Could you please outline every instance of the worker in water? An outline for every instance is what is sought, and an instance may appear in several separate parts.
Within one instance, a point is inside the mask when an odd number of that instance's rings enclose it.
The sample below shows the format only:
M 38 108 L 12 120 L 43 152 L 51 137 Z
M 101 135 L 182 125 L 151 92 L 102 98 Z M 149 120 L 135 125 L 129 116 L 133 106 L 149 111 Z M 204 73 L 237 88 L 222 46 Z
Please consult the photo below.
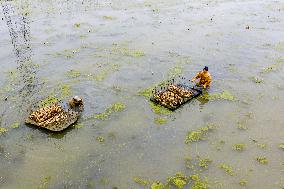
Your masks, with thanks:
M 212 79 L 207 66 L 205 66 L 203 70 L 204 71 L 202 71 L 198 73 L 197 74 L 191 81 L 193 82 L 197 79 L 200 79 L 198 83 L 196 84 L 199 86 L 203 86 L 201 87 L 206 88 L 210 87 L 210 86 Z

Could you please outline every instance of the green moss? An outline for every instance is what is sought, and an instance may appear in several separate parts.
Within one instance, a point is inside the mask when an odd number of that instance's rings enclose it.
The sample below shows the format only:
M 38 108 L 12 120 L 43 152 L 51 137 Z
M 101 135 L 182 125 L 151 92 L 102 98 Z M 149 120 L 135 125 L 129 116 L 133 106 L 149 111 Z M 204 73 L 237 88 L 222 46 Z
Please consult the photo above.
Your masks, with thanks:
M 185 177 L 185 174 L 181 172 L 179 172 L 174 175 L 176 176 L 169 177 L 168 180 L 168 184 L 171 185 L 175 186 L 176 188 L 180 189 L 184 188 L 184 186 L 188 183 L 188 179 L 186 175 Z
M 15 122 L 17 123 L 14 123 L 9 127 L 13 129 L 19 128 L 20 124 L 19 122 Z
M 221 93 L 216 93 L 210 94 L 206 93 L 208 94 L 204 94 L 200 97 L 206 100 L 225 100 L 232 101 L 236 100 L 236 97 L 232 95 L 229 91 L 224 91 Z
M 190 177 L 193 183 L 190 188 L 191 189 L 207 189 L 209 188 L 208 181 L 207 179 L 201 179 L 199 175 L 197 174 L 193 175 L 190 176 Z
M 224 163 L 220 163 L 222 164 L 219 164 L 219 168 L 223 169 L 223 171 L 224 169 L 226 173 L 232 176 L 234 176 L 235 173 L 234 172 L 232 167 Z
M 48 188 L 49 182 L 50 184 L 51 176 L 47 176 L 43 178 L 38 187 L 38 189 L 44 189 Z
M 266 157 L 262 156 L 258 156 L 257 158 L 256 156 L 256 160 L 261 164 L 268 164 L 268 161 Z
M 0 126 L 0 135 L 1 135 L 7 132 L 8 130 L 5 128 L 1 128 Z
M 244 187 L 245 186 L 247 185 L 247 180 L 246 179 L 242 179 L 239 181 L 239 185 Z
M 164 189 L 164 184 L 158 181 L 157 181 L 153 183 L 152 182 L 151 189 Z
M 149 185 L 149 181 L 145 179 L 143 179 L 139 177 L 135 177 L 134 176 L 133 181 L 142 186 L 147 187 Z
M 233 149 L 237 151 L 244 151 L 246 147 L 246 145 L 242 143 L 238 143 L 240 144 L 235 144 L 233 145 Z
M 159 124 L 159 125 L 167 123 L 167 119 L 165 118 L 155 118 L 154 122 L 155 124 Z
M 206 125 L 202 127 L 201 127 L 195 131 L 189 131 L 186 137 L 185 142 L 186 144 L 199 141 L 207 139 L 205 137 L 209 131 L 213 130 L 216 127 L 212 124 L 208 124 Z
M 73 70 L 69 70 L 66 75 L 71 78 L 76 78 L 81 76 L 81 73 L 79 71 Z
M 96 137 L 96 140 L 102 143 L 103 141 L 104 143 L 105 139 L 103 136 L 100 136 Z
M 106 111 L 102 113 L 98 114 L 94 116 L 97 119 L 104 120 L 108 119 L 111 114 L 115 112 L 119 112 L 124 110 L 126 108 L 125 104 L 121 103 L 122 102 L 118 102 L 113 104 L 112 105 L 112 106 L 106 109 Z
M 284 142 L 280 144 L 279 147 L 282 149 L 284 149 Z

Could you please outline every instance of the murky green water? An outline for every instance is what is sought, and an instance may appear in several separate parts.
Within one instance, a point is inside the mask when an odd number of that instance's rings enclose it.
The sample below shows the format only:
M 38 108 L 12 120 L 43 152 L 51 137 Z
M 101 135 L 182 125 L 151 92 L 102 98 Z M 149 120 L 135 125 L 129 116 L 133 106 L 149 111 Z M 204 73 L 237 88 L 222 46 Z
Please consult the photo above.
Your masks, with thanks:
M 284 98 L 283 69 L 284 65 L 284 1 L 253 0 L 242 1 L 226 0 L 163 0 L 124 0 L 76 0 L 72 1 L 46 0 L 29 1 L 23 0 L 6 1 L 1 0 L 0 23 L 0 73 L 0 188 L 11 189 L 21 188 L 25 189 L 40 188 L 107 188 L 150 188 L 153 182 L 159 181 L 165 184 L 177 173 L 182 172 L 188 179 L 171 179 L 171 188 L 175 188 L 173 180 L 187 183 L 184 188 L 200 189 L 213 188 L 235 189 L 240 188 L 284 188 L 284 150 L 279 147 L 284 141 L 284 120 L 283 116 Z M 183 75 L 189 79 L 205 65 L 209 66 L 214 79 L 208 98 L 200 97 L 171 114 L 159 114 L 153 110 L 147 98 L 140 95 L 142 91 L 173 76 Z M 25 117 L 38 102 L 43 101 L 61 99 L 65 100 L 75 95 L 81 95 L 85 102 L 85 110 L 77 125 L 59 134 L 53 134 L 24 124 Z M 185 143 L 186 137 L 189 131 L 195 131 L 202 140 Z M 103 113 L 115 103 L 125 105 L 125 109 Z M 207 124 L 213 125 L 215 129 L 201 132 L 200 128 Z M 230 97 L 234 96 L 233 100 L 218 96 L 224 91 Z

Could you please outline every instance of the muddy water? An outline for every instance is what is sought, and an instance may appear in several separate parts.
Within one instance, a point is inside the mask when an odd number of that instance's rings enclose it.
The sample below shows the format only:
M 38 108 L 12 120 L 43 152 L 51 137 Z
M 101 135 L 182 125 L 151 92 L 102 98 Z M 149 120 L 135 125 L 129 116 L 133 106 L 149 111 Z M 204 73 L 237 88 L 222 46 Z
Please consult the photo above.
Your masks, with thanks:
M 16 0 L 7 2 L 2 0 L 0 18 L 0 63 L 1 67 L 0 82 L 0 120 L 2 131 L 0 137 L 0 188 L 12 189 L 17 188 L 121 188 L 150 188 L 151 184 L 156 181 L 167 183 L 167 178 L 181 172 L 189 177 L 198 173 L 203 180 L 208 180 L 209 188 L 284 188 L 283 158 L 284 152 L 279 145 L 284 142 L 283 94 L 284 34 L 284 1 L 261 1 L 257 0 L 239 1 L 224 0 L 216 1 L 186 1 L 182 0 L 168 1 L 129 1 L 108 0 L 83 1 L 40 1 Z M 154 112 L 147 98 L 143 96 L 139 92 L 169 78 L 181 75 L 190 78 L 206 64 L 214 79 L 209 95 L 220 94 L 225 90 L 233 100 L 224 97 L 205 99 L 201 97 L 170 114 L 158 114 Z M 62 133 L 54 134 L 24 124 L 25 118 L 35 105 L 47 99 L 67 99 L 75 95 L 81 95 L 85 102 L 85 110 L 77 125 L 70 128 Z M 214 129 L 208 133 L 203 140 L 184 144 L 188 131 L 196 131 L 206 124 L 214 124 Z M 116 102 L 126 106 L 122 111 L 111 112 L 106 119 L 101 120 L 97 117 Z M 207 157 L 211 161 L 205 169 L 196 162 Z M 136 183 L 134 178 L 139 178 L 146 182 L 146 186 Z M 244 149 L 236 151 L 235 144 L 242 144 Z M 193 187 L 194 182 L 190 181 L 184 188 Z

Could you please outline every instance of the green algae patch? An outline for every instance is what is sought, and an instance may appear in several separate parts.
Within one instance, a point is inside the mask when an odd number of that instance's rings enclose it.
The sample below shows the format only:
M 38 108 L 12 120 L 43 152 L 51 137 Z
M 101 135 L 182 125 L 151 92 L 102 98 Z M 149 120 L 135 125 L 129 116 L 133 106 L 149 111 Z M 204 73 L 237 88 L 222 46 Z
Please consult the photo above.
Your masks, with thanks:
M 105 139 L 103 136 L 100 136 L 96 137 L 96 139 L 97 141 L 102 143 L 103 141 L 104 143 Z
M 225 90 L 221 93 L 216 93 L 210 94 L 206 93 L 208 94 L 204 94 L 200 97 L 206 100 L 222 100 L 235 101 L 236 99 L 236 97 L 228 91 Z
M 203 158 L 205 159 L 199 158 L 198 166 L 201 168 L 207 169 L 210 163 L 211 164 L 212 163 L 212 162 L 213 161 L 208 158 Z
M 149 181 L 145 179 L 143 179 L 139 177 L 134 177 L 133 180 L 134 182 L 142 186 L 147 187 L 149 185 Z
M 158 105 L 153 102 L 150 102 L 150 106 L 153 112 L 160 115 L 168 115 L 172 113 L 171 111 L 162 106 Z
M 280 148 L 284 150 L 284 142 L 280 144 L 279 147 Z
M 125 104 L 121 103 L 122 102 L 118 102 L 113 104 L 112 103 L 111 107 L 107 108 L 105 112 L 98 114 L 93 117 L 96 119 L 103 120 L 107 120 L 112 113 L 119 112 L 123 111 L 126 107 Z
M 208 133 L 208 132 L 212 131 L 215 127 L 216 126 L 212 124 L 208 124 L 194 131 L 189 131 L 186 137 L 185 142 L 187 144 L 194 142 L 203 141 L 201 140 L 206 140 L 206 138 L 205 138 Z
M 168 77 L 170 78 L 174 78 L 180 76 L 183 72 L 183 66 L 181 65 L 177 65 L 175 66 L 168 71 Z
M 71 96 L 71 86 L 68 84 L 64 84 L 60 85 L 60 90 L 59 88 L 61 95 L 61 99 L 65 99 L 63 98 Z
M 255 77 L 250 77 L 250 78 L 254 83 L 258 84 L 263 83 L 264 80 L 261 78 L 254 76 Z
M 11 126 L 10 124 L 10 128 L 14 129 L 19 128 L 20 124 L 19 122 L 17 122 L 13 123 Z
M 147 88 L 138 92 L 138 95 L 143 96 L 149 99 L 152 97 L 152 92 L 154 88 L 155 87 L 151 87 Z
M 239 151 L 244 151 L 246 147 L 246 145 L 242 143 L 238 143 L 240 144 L 234 144 L 232 148 L 234 149 L 232 150 Z
M 75 129 L 80 129 L 84 127 L 84 125 L 80 124 L 75 124 L 71 127 Z
M 166 124 L 167 123 L 167 119 L 165 118 L 155 118 L 154 121 L 154 123 L 159 125 Z
M 152 182 L 151 189 L 165 189 L 164 186 L 164 184 L 158 181 L 157 181 L 153 183 Z
M 81 76 L 81 73 L 78 71 L 74 70 L 70 70 L 65 74 L 70 78 L 77 78 Z
M 247 180 L 246 179 L 242 179 L 239 181 L 239 185 L 243 187 L 247 185 Z
M 49 182 L 50 184 L 51 176 L 47 176 L 45 177 L 44 177 L 37 188 L 38 189 L 44 189 L 48 188 Z
M 81 27 L 81 23 L 76 23 L 72 26 L 75 28 L 80 28 Z
M 284 57 L 279 57 L 275 59 L 275 63 L 270 65 L 270 66 L 263 68 L 261 72 L 259 72 L 263 74 L 275 71 L 280 70 L 281 67 L 284 63 Z
M 126 48 L 122 48 L 124 49 L 121 49 L 121 54 L 124 56 L 128 56 L 136 58 L 138 58 L 146 55 L 145 54 L 143 51 L 139 50 L 134 50 Z
M 266 157 L 264 156 L 259 156 L 257 157 L 256 158 L 257 162 L 259 162 L 261 164 L 268 164 L 268 161 Z
M 116 18 L 112 16 L 103 16 L 103 19 L 108 20 L 115 20 Z
M 222 164 L 219 164 L 219 168 L 223 169 L 226 173 L 232 176 L 236 175 L 235 174 L 233 170 L 233 167 L 230 166 L 224 163 L 220 163 Z
M 192 182 L 192 184 L 190 188 L 188 189 L 209 189 L 209 186 L 207 178 L 203 179 L 202 180 L 198 174 L 193 174 L 195 175 L 191 175 L 190 178 Z
M 188 180 L 189 180 L 187 176 L 183 173 L 181 172 L 176 173 L 174 176 L 168 178 L 168 185 L 170 185 L 174 186 L 179 189 L 185 188 L 183 187 L 188 184 Z
M 0 135 L 1 135 L 7 132 L 8 130 L 5 128 L 1 128 L 0 126 Z

